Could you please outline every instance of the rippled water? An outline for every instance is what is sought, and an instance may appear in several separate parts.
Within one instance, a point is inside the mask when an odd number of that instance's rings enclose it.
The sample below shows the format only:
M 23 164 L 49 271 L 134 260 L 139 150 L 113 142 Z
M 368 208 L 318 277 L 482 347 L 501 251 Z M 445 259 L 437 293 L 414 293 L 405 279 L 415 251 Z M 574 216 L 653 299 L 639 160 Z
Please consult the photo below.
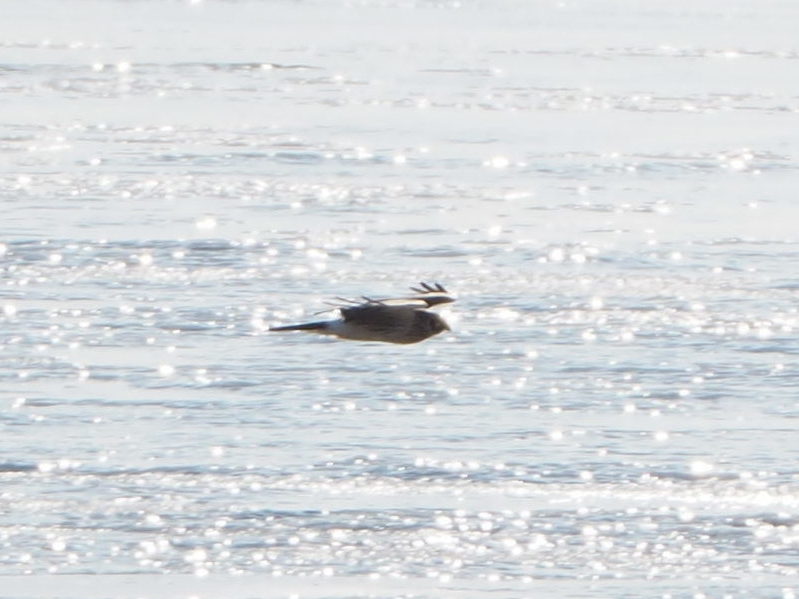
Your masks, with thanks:
M 12 597 L 643 597 L 794 597 L 799 589 L 799 401 L 797 397 L 797 220 L 798 6 L 791 2 L 433 2 L 39 1 L 9 4 L 0 26 L 0 270 L 0 595 Z M 447 315 L 454 332 L 410 347 L 346 342 L 311 335 L 267 333 L 268 324 L 307 319 L 334 296 L 394 295 L 421 280 L 440 281 L 459 297 Z

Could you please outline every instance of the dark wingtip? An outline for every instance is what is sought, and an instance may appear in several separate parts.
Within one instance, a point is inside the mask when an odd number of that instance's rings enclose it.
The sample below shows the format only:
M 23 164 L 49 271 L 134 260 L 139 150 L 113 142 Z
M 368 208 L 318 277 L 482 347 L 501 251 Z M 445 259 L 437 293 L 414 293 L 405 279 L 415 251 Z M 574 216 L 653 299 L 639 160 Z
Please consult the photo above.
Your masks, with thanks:
M 423 281 L 419 283 L 420 287 L 411 287 L 410 289 L 415 292 L 420 294 L 433 293 L 447 293 L 447 290 L 438 282 L 431 284 Z

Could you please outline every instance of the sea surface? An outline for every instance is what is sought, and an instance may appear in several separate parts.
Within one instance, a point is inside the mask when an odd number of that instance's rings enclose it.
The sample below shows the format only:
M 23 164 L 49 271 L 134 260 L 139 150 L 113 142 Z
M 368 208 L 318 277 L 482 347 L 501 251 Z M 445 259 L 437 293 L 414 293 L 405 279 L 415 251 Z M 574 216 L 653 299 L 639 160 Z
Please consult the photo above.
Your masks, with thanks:
M 799 593 L 799 5 L 791 0 L 204 0 L 6 0 L 0 22 L 0 595 L 3 599 L 488 598 L 795 598 Z M 441 282 L 458 300 L 443 312 L 453 331 L 411 346 L 350 342 L 304 333 L 269 333 L 269 325 L 318 319 L 332 297 L 400 296 L 419 281 Z

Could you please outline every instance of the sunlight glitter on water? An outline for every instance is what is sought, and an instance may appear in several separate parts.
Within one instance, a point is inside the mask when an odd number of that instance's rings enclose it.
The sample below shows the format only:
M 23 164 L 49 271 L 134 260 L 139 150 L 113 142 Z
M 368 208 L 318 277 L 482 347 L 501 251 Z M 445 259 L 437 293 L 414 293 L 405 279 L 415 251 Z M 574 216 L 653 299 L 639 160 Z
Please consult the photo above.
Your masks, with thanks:
M 17 597 L 125 595 L 121 576 L 137 595 L 170 597 L 175 585 L 198 597 L 259 595 L 264 587 L 307 597 L 396 596 L 642 596 L 656 586 L 662 596 L 790 597 L 797 578 L 797 491 L 793 343 L 797 326 L 791 116 L 795 111 L 793 6 L 773 2 L 754 12 L 735 2 L 592 5 L 476 5 L 370 2 L 356 6 L 271 3 L 240 2 L 160 5 L 157 25 L 150 3 L 91 2 L 55 32 L 25 3 L 8 10 L 0 30 L 6 61 L 0 143 L 4 237 L 0 243 L 0 378 L 4 399 L 0 398 L 0 583 Z M 453 330 L 414 347 L 348 343 L 310 335 L 273 335 L 269 323 L 308 320 L 334 297 L 395 296 L 421 281 L 441 281 L 459 300 L 442 314 Z

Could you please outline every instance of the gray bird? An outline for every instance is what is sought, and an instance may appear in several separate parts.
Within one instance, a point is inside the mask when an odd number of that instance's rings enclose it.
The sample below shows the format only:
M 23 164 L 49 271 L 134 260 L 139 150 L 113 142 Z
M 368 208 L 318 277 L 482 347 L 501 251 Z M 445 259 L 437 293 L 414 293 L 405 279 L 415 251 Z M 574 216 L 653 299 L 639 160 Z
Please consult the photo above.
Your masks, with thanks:
M 361 302 L 339 298 L 335 299 L 348 305 L 337 305 L 341 315 L 340 319 L 284 326 L 270 327 L 270 331 L 310 331 L 322 334 L 333 335 L 343 339 L 406 344 L 416 343 L 450 329 L 442 317 L 426 309 L 440 304 L 454 302 L 442 285 L 421 283 L 419 287 L 410 288 L 418 295 L 400 298 L 375 299 L 363 297 Z

